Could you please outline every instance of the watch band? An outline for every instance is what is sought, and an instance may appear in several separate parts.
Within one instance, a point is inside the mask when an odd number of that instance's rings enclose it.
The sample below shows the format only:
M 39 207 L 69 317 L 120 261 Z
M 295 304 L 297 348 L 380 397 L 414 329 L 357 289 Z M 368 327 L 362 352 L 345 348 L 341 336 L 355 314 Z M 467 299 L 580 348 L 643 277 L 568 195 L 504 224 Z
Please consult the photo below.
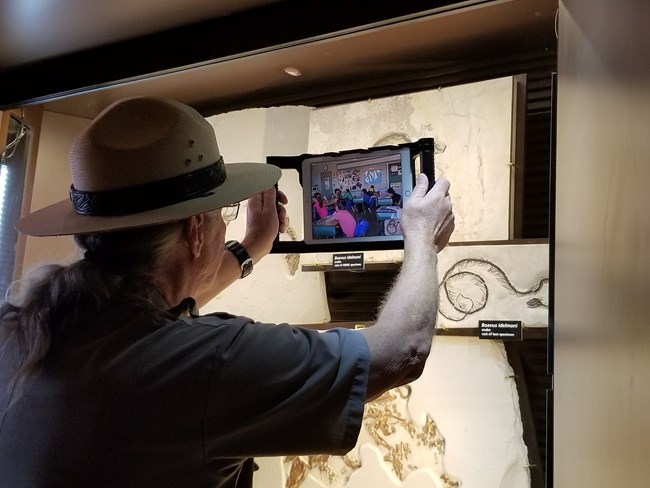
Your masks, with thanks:
M 234 254 L 238 261 L 240 265 L 241 273 L 240 278 L 244 278 L 252 272 L 253 268 L 253 261 L 249 254 L 240 242 L 235 240 L 230 240 L 225 243 L 225 249 L 229 251 Z

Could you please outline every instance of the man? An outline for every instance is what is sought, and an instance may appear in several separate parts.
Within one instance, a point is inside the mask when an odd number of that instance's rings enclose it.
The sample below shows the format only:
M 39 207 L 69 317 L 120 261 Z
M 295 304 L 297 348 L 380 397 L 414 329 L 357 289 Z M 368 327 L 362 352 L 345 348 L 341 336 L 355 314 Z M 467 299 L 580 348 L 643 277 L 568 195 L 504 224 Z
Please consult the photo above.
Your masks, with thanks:
M 345 209 L 349 211 L 352 210 L 353 198 L 354 198 L 349 188 L 347 188 L 343 194 L 343 196 L 345 203 Z
M 364 188 L 362 191 L 363 204 L 365 204 L 366 208 L 373 209 L 376 207 L 377 203 L 377 198 L 373 193 L 369 191 Z
M 392 187 L 387 188 L 387 192 L 391 198 L 392 200 L 392 205 L 397 206 L 400 204 L 402 198 L 401 195 L 396 192 L 395 191 Z
M 270 165 L 250 163 L 224 164 L 211 126 L 197 111 L 177 102 L 156 98 L 138 97 L 117 102 L 102 112 L 76 140 L 69 154 L 73 180 L 69 198 L 22 218 L 15 227 L 30 235 L 73 235 L 84 257 L 68 265 L 44 265 L 11 300 L 0 307 L 0 474 L 3 488 L 66 486 L 123 487 L 251 487 L 254 456 L 324 453 L 343 454 L 355 445 L 365 401 L 419 376 L 430 349 L 437 309 L 436 253 L 446 245 L 455 224 L 445 179 L 427 193 L 427 177 L 421 176 L 402 217 L 406 252 L 401 272 L 375 325 L 363 331 L 336 329 L 323 333 L 289 326 L 257 323 L 248 318 L 223 314 L 199 315 L 197 308 L 235 280 L 245 278 L 269 250 L 284 221 L 286 197 L 280 193 L 278 208 L 274 186 L 281 171 Z M 225 222 L 237 216 L 239 200 L 250 199 L 245 239 L 225 243 Z

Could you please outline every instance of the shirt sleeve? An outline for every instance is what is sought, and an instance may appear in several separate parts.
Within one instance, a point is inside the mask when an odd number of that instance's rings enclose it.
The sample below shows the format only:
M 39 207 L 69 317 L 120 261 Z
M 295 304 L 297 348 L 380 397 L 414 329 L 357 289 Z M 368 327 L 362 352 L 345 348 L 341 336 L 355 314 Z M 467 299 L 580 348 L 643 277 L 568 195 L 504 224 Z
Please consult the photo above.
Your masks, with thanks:
M 204 424 L 206 457 L 264 456 L 298 454 L 343 454 L 349 451 L 356 443 L 362 421 L 369 368 L 369 349 L 362 335 L 355 331 L 344 329 L 334 329 L 324 332 L 283 325 L 272 325 L 249 322 L 230 329 L 234 332 L 217 346 Z

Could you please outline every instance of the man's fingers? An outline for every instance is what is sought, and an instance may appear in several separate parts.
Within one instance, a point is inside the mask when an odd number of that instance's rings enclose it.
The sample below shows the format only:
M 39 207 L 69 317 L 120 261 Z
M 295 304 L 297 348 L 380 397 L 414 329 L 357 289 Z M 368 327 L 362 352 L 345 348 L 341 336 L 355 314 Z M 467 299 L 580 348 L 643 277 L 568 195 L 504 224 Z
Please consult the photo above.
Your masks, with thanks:
M 288 204 L 288 198 L 284 192 L 280 190 L 277 190 L 277 207 L 279 223 L 279 233 L 284 233 L 286 230 L 286 225 L 287 211 L 284 205 Z
M 446 220 L 440 233 L 435 239 L 436 251 L 439 252 L 444 249 L 447 245 L 452 234 L 455 228 L 455 222 L 453 218 L 451 220 Z
M 427 195 L 428 185 L 428 177 L 424 173 L 420 173 L 413 191 L 412 197 L 422 198 Z M 450 182 L 444 178 L 439 178 L 435 183 L 432 189 L 428 193 L 439 197 L 443 197 L 447 196 L 450 188 Z
M 275 210 L 277 208 L 276 201 L 276 192 L 274 186 L 264 191 L 249 198 L 248 202 L 249 206 L 258 211 L 262 211 L 271 207 Z M 286 196 L 281 192 L 278 194 L 283 196 L 286 201 Z
M 283 207 L 285 206 L 279 206 L 278 210 L 279 228 L 279 233 L 284 233 L 286 230 L 286 217 L 287 213 L 285 208 Z
M 274 187 L 271 187 L 263 192 L 264 198 L 264 207 L 271 206 L 276 207 L 276 192 Z
M 424 173 L 420 173 L 417 178 L 416 185 L 413 190 L 412 194 L 412 198 L 422 198 L 426 195 L 428 187 L 428 178 Z
M 450 188 L 450 183 L 447 179 L 443 178 L 437 179 L 431 191 L 433 193 L 440 194 L 443 196 L 447 196 Z

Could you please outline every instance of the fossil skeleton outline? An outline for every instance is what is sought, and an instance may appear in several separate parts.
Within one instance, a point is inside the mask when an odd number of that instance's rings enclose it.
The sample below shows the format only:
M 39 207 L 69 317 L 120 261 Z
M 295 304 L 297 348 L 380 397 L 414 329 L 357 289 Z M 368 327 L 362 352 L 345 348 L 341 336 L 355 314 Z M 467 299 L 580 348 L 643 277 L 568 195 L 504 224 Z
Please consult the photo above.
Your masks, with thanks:
M 485 258 L 466 258 L 458 261 L 446 272 L 438 287 L 443 291 L 440 296 L 446 297 L 448 304 L 441 300 L 439 311 L 442 316 L 451 321 L 461 321 L 470 315 L 478 312 L 486 307 L 489 297 L 489 290 L 486 280 L 478 272 L 485 271 L 495 278 L 497 282 L 507 289 L 509 293 L 518 297 L 531 297 L 526 302 L 527 308 L 547 308 L 548 306 L 543 297 L 536 296 L 548 282 L 548 277 L 544 277 L 528 289 L 521 290 L 514 286 L 508 276 L 502 268 Z

